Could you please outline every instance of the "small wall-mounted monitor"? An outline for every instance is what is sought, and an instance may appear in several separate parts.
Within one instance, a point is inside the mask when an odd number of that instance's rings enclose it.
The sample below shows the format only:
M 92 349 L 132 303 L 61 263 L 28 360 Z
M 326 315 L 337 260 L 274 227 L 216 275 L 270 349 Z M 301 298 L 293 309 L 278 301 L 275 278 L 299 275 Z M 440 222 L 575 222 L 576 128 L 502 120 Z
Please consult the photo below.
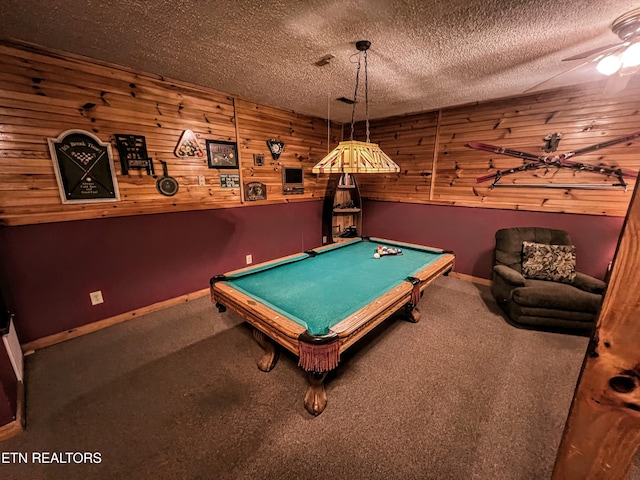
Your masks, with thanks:
M 283 194 L 300 194 L 304 193 L 303 176 L 303 169 L 299 167 L 282 167 L 283 183 Z

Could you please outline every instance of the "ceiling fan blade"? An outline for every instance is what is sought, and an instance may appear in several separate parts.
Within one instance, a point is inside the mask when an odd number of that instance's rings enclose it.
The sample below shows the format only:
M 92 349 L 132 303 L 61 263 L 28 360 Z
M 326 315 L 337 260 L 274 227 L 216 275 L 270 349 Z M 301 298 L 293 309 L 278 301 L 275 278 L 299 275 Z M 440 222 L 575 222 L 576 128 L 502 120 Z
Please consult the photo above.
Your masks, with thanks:
M 627 46 L 630 42 L 625 42 L 621 43 L 613 44 L 594 49 L 578 54 L 574 56 L 563 59 L 562 61 L 571 61 L 583 59 L 588 58 L 597 54 L 603 54 L 612 50 L 620 47 Z
M 606 96 L 613 96 L 619 93 L 625 89 L 632 76 L 633 75 L 622 75 L 618 73 L 609 78 L 606 83 L 604 89 L 603 94 Z
M 523 93 L 528 93 L 538 89 L 542 86 L 547 84 L 559 77 L 570 73 L 574 71 L 579 69 L 592 61 L 588 60 L 578 64 L 567 70 L 561 72 L 525 90 Z

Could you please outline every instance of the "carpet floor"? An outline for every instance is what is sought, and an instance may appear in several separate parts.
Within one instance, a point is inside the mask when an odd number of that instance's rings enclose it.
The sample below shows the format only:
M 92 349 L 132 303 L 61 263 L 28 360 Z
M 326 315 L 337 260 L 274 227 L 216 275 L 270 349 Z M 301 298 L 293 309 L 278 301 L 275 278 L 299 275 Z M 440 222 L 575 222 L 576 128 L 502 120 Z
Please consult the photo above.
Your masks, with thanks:
M 307 414 L 302 402 L 307 382 L 293 355 L 283 352 L 275 369 L 266 374 L 255 367 L 262 351 L 252 338 L 250 329 L 235 313 L 219 313 L 206 297 L 37 351 L 26 358 L 27 430 L 0 445 L 0 452 L 23 452 L 28 461 L 0 464 L 2 479 L 351 479 L 524 480 L 549 479 L 588 340 L 584 337 L 520 329 L 508 324 L 486 288 L 445 276 L 428 288 L 419 305 L 423 316 L 417 325 L 392 317 L 344 355 L 340 366 L 327 377 L 328 407 L 318 418 Z M 65 452 L 89 452 L 98 463 L 38 463 L 32 456 L 53 451 L 64 459 Z M 640 480 L 640 469 L 633 467 L 631 479 Z

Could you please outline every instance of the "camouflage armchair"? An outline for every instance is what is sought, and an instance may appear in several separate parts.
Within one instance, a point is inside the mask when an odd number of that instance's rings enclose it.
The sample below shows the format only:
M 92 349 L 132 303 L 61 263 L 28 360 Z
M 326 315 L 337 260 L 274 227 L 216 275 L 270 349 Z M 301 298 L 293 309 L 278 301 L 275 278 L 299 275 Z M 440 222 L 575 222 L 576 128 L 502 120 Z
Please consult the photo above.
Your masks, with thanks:
M 519 227 L 502 229 L 496 232 L 495 264 L 493 268 L 491 291 L 497 302 L 505 311 L 514 323 L 544 328 L 573 330 L 577 333 L 591 333 L 601 306 L 606 283 L 600 280 L 575 271 L 575 249 L 566 231 L 536 227 Z

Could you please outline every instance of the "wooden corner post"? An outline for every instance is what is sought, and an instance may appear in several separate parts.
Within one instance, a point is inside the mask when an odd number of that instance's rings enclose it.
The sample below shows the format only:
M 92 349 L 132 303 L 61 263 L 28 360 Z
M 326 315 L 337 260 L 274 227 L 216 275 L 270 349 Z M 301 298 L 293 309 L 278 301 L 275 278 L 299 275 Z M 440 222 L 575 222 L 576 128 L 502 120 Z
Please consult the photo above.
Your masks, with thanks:
M 552 474 L 552 480 L 619 480 L 626 479 L 640 442 L 640 298 L 638 288 L 640 284 L 640 198 L 637 183 L 620 237 L 612 268 L 611 277 L 598 320 L 584 360 Z

